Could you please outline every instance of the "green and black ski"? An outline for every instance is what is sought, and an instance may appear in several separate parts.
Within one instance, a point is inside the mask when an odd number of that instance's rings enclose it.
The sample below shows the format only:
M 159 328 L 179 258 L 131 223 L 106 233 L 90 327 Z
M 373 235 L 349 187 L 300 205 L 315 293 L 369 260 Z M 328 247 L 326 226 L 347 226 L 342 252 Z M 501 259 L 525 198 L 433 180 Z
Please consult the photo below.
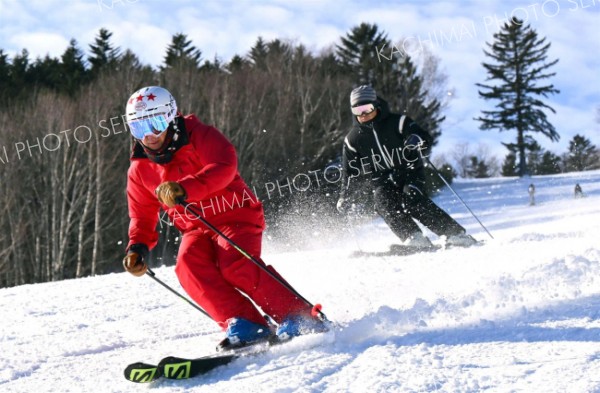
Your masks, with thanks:
M 163 358 L 157 365 L 140 362 L 133 363 L 127 366 L 124 371 L 124 375 L 127 380 L 138 383 L 150 383 L 160 378 L 175 379 L 186 379 L 207 373 L 212 370 L 220 366 L 228 364 L 240 357 L 256 355 L 266 352 L 272 346 L 287 342 L 288 340 L 280 340 L 272 339 L 268 341 L 264 341 L 251 345 L 229 350 L 198 358 L 193 359 L 170 356 Z
M 150 383 L 160 378 L 175 379 L 187 379 L 204 374 L 220 366 L 225 365 L 244 355 L 241 353 L 217 354 L 193 359 L 182 358 L 173 356 L 165 357 L 156 365 L 139 362 L 128 365 L 125 369 L 124 374 L 126 379 L 132 382 L 141 383 Z M 252 352 L 252 354 L 264 352 L 266 348 L 262 351 Z

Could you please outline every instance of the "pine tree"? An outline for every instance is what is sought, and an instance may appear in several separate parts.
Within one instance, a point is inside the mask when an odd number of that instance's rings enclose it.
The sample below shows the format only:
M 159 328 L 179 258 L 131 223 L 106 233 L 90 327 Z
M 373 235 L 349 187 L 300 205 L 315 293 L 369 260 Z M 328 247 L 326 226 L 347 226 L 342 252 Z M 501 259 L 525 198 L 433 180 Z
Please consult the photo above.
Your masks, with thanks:
M 152 81 L 156 79 L 156 74 L 152 67 L 153 66 L 142 64 L 137 56 L 128 48 L 119 58 L 115 66 L 116 71 L 114 74 L 114 78 L 120 82 L 118 82 L 127 91 L 133 91 L 141 86 L 139 84 L 152 84 Z
M 266 64 L 268 52 L 267 46 L 264 40 L 259 36 L 254 46 L 251 48 L 248 56 L 256 68 L 263 70 L 266 70 Z
M 61 90 L 72 96 L 87 80 L 87 74 L 83 52 L 78 48 L 76 39 L 71 39 L 70 44 L 61 57 L 61 69 L 62 79 Z
M 223 64 L 221 59 L 216 55 L 212 61 L 206 59 L 200 68 L 200 70 L 205 71 L 219 71 L 224 70 L 225 65 Z
M 480 160 L 477 164 L 474 178 L 489 178 L 490 176 L 489 171 L 489 167 L 486 162 Z
M 180 33 L 178 33 L 173 35 L 171 44 L 167 48 L 166 56 L 164 60 L 165 66 L 162 68 L 174 67 L 183 63 L 199 68 L 201 60 L 201 51 L 192 45 L 192 41 L 187 39 L 187 35 Z
M 30 69 L 29 52 L 24 48 L 19 55 L 18 53 L 13 59 L 10 69 L 10 77 L 14 85 L 22 89 L 24 89 L 28 84 L 30 82 L 28 73 Z
M 589 139 L 577 133 L 569 143 L 569 147 L 565 162 L 567 172 L 576 171 L 582 171 L 594 169 L 599 165 L 599 156 L 596 148 Z
M 56 58 L 52 58 L 47 54 L 43 59 L 37 58 L 36 60 L 32 65 L 29 71 L 29 76 L 35 87 L 45 87 L 54 90 L 59 90 L 62 83 L 62 74 L 60 61 Z
M 544 151 L 542 147 L 534 140 L 528 147 L 527 159 L 528 173 L 535 175 L 539 174 L 539 167 Z
M 7 102 L 8 102 L 11 95 L 12 89 L 12 82 L 10 74 L 11 70 L 11 65 L 9 61 L 8 55 L 4 53 L 4 52 L 1 48 L 0 51 L 0 106 L 2 106 Z
M 249 61 L 237 54 L 232 57 L 230 61 L 225 67 L 225 69 L 232 73 L 239 71 L 250 65 Z
M 285 43 L 278 39 L 276 39 L 267 43 L 266 46 L 267 54 L 265 58 L 266 62 L 265 65 L 267 71 L 272 72 L 274 71 L 275 67 L 280 68 L 287 71 L 292 69 L 290 67 L 293 61 L 294 48 L 289 44 Z
M 33 90 L 29 88 L 34 87 L 34 82 L 31 77 L 31 65 L 29 57 L 29 53 L 26 49 L 22 49 L 21 53 L 15 55 L 9 68 L 9 76 L 10 82 L 9 86 L 11 89 L 8 93 L 7 98 L 9 103 L 13 103 L 21 99 L 28 98 L 33 94 Z
M 489 171 L 489 167 L 484 160 L 479 159 L 477 156 L 471 156 L 469 166 L 466 171 L 468 177 L 473 178 L 490 178 Z
M 538 132 L 555 142 L 560 138 L 553 125 L 548 121 L 543 109 L 547 109 L 555 113 L 554 109 L 540 100 L 539 96 L 547 97 L 560 91 L 552 85 L 538 85 L 543 80 L 552 77 L 556 73 L 547 73 L 548 69 L 557 63 L 558 59 L 547 63 L 547 52 L 551 44 L 545 42 L 545 38 L 539 39 L 537 34 L 529 25 L 525 26 L 521 20 L 515 18 L 510 22 L 503 25 L 499 33 L 494 34 L 494 44 L 487 43 L 489 51 L 484 50 L 485 55 L 491 58 L 495 63 L 482 63 L 488 74 L 486 81 L 497 80 L 497 85 L 475 84 L 480 87 L 479 94 L 484 100 L 496 100 L 500 101 L 496 106 L 499 110 L 482 110 L 482 116 L 475 119 L 481 122 L 480 129 L 485 130 L 497 129 L 501 131 L 517 130 L 516 146 L 519 160 L 519 175 L 524 176 L 527 172 L 525 152 L 527 148 L 526 138 L 528 133 Z
M 289 67 L 292 64 L 294 55 L 295 48 L 291 45 L 279 39 L 275 39 L 266 43 L 260 36 L 254 45 L 250 50 L 247 56 L 254 68 L 260 70 L 270 73 L 279 72 L 291 72 Z
M 384 47 L 391 48 L 391 43 L 384 32 L 380 31 L 376 24 L 361 23 L 359 26 L 353 28 L 345 37 L 341 37 L 341 44 L 336 45 L 336 54 L 342 66 L 354 79 L 355 86 L 362 85 L 370 85 L 384 97 L 392 97 L 395 93 L 396 85 L 392 83 L 394 61 L 385 59 L 381 60 L 377 55 L 377 50 Z
M 89 44 L 91 55 L 87 58 L 91 66 L 91 73 L 96 77 L 103 69 L 111 68 L 115 66 L 120 56 L 120 48 L 114 47 L 110 40 L 113 33 L 108 31 L 107 29 L 101 28 L 95 40 L 94 44 Z
M 502 165 L 501 174 L 506 177 L 516 176 L 518 175 L 516 159 L 516 155 L 512 152 L 509 152 L 505 157 L 504 161 Z
M 279 39 L 275 39 L 267 43 L 266 46 L 268 55 L 273 56 L 281 56 L 287 60 L 291 60 L 292 49 L 290 45 L 283 42 Z
M 544 175 L 561 173 L 561 169 L 560 165 L 561 161 L 560 157 L 549 151 L 545 151 L 542 156 L 540 163 L 538 167 L 538 175 Z

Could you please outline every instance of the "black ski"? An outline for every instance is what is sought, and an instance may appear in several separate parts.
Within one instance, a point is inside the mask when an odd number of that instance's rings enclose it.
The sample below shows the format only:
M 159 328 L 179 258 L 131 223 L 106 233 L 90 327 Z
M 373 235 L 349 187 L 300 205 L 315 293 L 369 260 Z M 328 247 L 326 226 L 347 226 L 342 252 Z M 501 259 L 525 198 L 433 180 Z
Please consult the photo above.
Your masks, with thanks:
M 387 251 L 368 251 L 358 250 L 353 252 L 350 256 L 353 257 L 373 257 L 396 256 L 404 256 L 427 252 L 434 252 L 443 248 L 437 245 L 434 245 L 430 247 L 417 247 L 398 244 L 392 244 Z
M 447 249 L 464 249 L 474 247 L 478 247 L 486 244 L 485 240 L 476 240 L 476 242 L 472 244 L 468 245 L 452 245 L 446 244 L 444 248 Z
M 138 383 L 150 383 L 160 378 L 175 379 L 186 379 L 207 373 L 212 370 L 220 366 L 225 365 L 242 356 L 242 353 L 230 353 L 224 354 L 215 354 L 193 359 L 170 356 L 164 358 L 156 365 L 148 364 L 139 362 L 128 365 L 125 369 L 124 375 L 127 380 Z M 260 353 L 261 351 L 252 353 Z
M 127 380 L 138 383 L 150 383 L 160 378 L 175 379 L 186 379 L 207 373 L 212 370 L 220 366 L 228 364 L 238 358 L 244 356 L 255 355 L 266 352 L 270 347 L 288 341 L 271 340 L 239 348 L 194 359 L 171 356 L 165 357 L 156 365 L 139 362 L 133 363 L 127 366 L 124 371 L 124 375 Z
M 390 245 L 388 250 L 384 251 L 367 251 L 359 250 L 353 251 L 349 256 L 354 258 L 363 257 L 375 257 L 398 256 L 406 256 L 421 253 L 427 253 L 450 249 L 463 248 L 476 247 L 484 245 L 486 241 L 478 240 L 473 244 L 465 246 L 457 245 L 445 245 L 443 246 L 434 244 L 429 247 L 418 247 L 400 244 L 394 244 Z
M 225 365 L 240 357 L 242 355 L 233 353 L 231 354 L 217 354 L 195 359 L 188 359 L 171 356 L 165 358 L 160 361 L 158 366 L 162 371 L 162 377 L 169 379 L 188 379 L 208 372 L 220 366 Z
M 220 366 L 228 364 L 241 357 L 260 355 L 268 351 L 271 347 L 292 341 L 292 339 L 280 339 L 275 336 L 273 336 L 268 339 L 244 346 L 225 350 L 214 354 L 198 358 L 184 358 L 172 356 L 165 357 L 157 365 L 140 362 L 133 363 L 127 366 L 124 371 L 124 375 L 127 380 L 137 383 L 149 383 L 155 381 L 160 378 L 173 379 L 178 380 L 192 378 L 199 375 L 205 374 L 214 369 Z M 328 329 L 321 331 L 313 331 L 314 334 L 327 333 Z

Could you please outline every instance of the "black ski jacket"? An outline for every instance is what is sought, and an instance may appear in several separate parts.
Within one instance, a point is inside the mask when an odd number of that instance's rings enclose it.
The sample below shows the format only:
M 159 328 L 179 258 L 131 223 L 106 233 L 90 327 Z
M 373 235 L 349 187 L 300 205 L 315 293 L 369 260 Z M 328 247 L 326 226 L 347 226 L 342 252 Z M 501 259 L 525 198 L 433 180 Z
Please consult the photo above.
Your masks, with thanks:
M 388 103 L 379 97 L 377 104 L 379 112 L 371 122 L 364 124 L 360 124 L 355 115 L 352 128 L 344 140 L 342 162 L 342 185 L 340 198 L 344 198 L 352 193 L 358 184 L 357 178 L 366 175 L 370 175 L 376 186 L 387 179 L 394 180 L 408 175 L 409 171 L 419 170 L 424 164 L 418 160 L 410 160 L 411 154 L 404 145 L 410 135 L 417 134 L 425 144 L 422 153 L 425 157 L 432 142 L 432 137 L 408 116 L 390 112 Z

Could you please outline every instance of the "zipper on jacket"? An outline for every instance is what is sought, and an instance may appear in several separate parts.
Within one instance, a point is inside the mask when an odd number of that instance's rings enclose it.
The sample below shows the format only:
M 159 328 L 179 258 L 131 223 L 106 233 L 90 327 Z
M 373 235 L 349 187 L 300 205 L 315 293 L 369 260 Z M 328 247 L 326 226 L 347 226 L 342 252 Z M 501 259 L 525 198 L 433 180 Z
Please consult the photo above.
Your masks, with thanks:
M 379 141 L 379 139 L 377 133 L 375 129 L 374 124 L 371 124 L 372 129 L 375 139 L 376 143 L 385 162 L 388 168 L 388 169 L 392 169 L 394 167 L 393 162 L 393 158 L 390 166 L 390 162 L 387 160 L 389 159 L 386 154 L 384 154 L 383 150 Z

